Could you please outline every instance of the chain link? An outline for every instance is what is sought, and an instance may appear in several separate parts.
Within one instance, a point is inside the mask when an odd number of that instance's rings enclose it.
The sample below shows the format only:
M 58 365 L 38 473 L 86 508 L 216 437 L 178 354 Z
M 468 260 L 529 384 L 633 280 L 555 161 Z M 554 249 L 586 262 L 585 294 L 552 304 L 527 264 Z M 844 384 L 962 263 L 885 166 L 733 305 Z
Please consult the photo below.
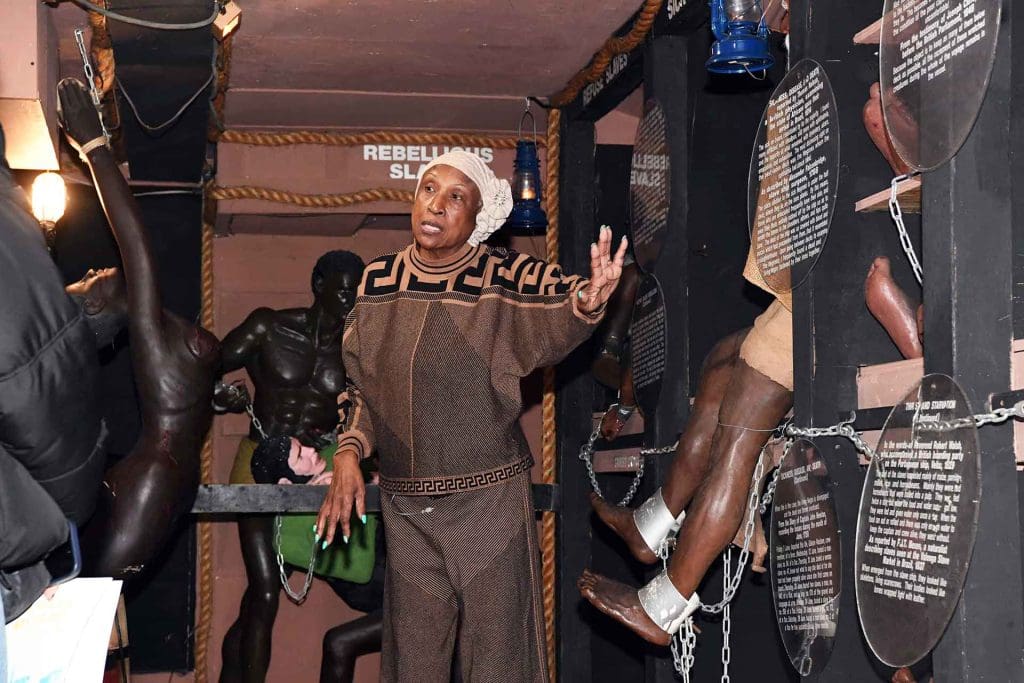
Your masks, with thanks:
M 637 468 L 630 486 L 621 501 L 616 504 L 619 508 L 629 504 L 638 491 L 644 475 L 646 456 L 666 454 L 675 452 L 679 441 L 670 446 L 645 448 L 640 449 Z M 581 446 L 578 457 L 585 465 L 592 489 L 600 498 L 604 499 L 593 465 L 594 446 L 600 437 L 600 422 L 594 428 L 587 442 Z M 609 411 L 617 407 L 617 404 L 609 407 Z
M 888 203 L 890 214 L 897 227 L 899 238 L 903 249 L 907 257 L 919 286 L 923 281 L 923 275 L 922 268 L 909 237 L 903 220 L 903 216 L 898 197 L 898 185 L 901 181 L 911 178 L 916 174 L 902 175 L 893 178 L 890 188 L 890 195 Z
M 276 515 L 275 520 L 274 546 L 281 584 L 289 598 L 297 604 L 302 604 L 308 595 L 314 575 L 314 571 L 318 550 L 316 542 L 312 543 L 309 561 L 301 592 L 296 592 L 291 588 L 285 568 L 285 562 L 281 550 L 281 515 Z
M 706 614 L 718 614 L 723 612 L 731 601 L 740 583 L 750 552 L 750 544 L 754 533 L 756 516 L 761 506 L 760 493 L 755 485 L 760 481 L 764 471 L 765 455 L 769 447 L 782 439 L 778 436 L 774 436 L 762 447 L 752 479 L 752 483 L 748 503 L 749 512 L 744 531 L 744 540 L 738 560 L 735 572 L 730 575 L 728 573 L 723 576 L 723 597 L 721 601 L 712 605 L 701 604 L 701 610 Z M 725 552 L 731 554 L 731 546 Z
M 874 459 L 876 452 L 861 436 L 852 426 L 856 419 L 856 413 L 851 411 L 851 417 L 847 420 L 831 426 L 822 428 L 814 427 L 798 427 L 791 423 L 786 425 L 784 429 L 785 436 L 810 438 L 819 437 L 843 437 L 852 442 L 856 450 L 864 454 L 870 459 Z
M 88 86 L 90 97 L 97 110 L 103 134 L 109 144 L 111 136 L 103 117 L 101 107 L 101 96 L 96 86 L 93 68 L 90 62 L 85 45 L 83 29 L 77 28 L 74 32 L 75 39 L 78 47 L 83 64 L 83 70 Z
M 730 677 L 728 672 L 731 659 L 730 637 L 731 631 L 731 605 L 727 603 L 724 608 L 722 625 L 723 633 L 723 643 L 721 657 L 723 671 L 721 679 L 721 683 L 730 683 Z M 732 548 L 730 544 L 723 555 L 723 578 L 731 576 L 731 562 Z M 744 546 L 748 545 L 750 541 L 745 541 Z
M 962 418 L 944 421 L 926 422 L 917 425 L 917 430 L 923 432 L 934 432 L 951 431 L 970 426 L 979 427 L 990 424 L 998 424 L 1012 418 L 1024 419 L 1024 401 L 1021 401 L 1008 408 L 997 408 L 987 413 L 981 413 Z
M 269 438 L 258 417 L 256 416 L 252 402 L 248 402 L 245 407 L 246 412 L 250 416 L 253 427 L 255 428 L 263 440 Z

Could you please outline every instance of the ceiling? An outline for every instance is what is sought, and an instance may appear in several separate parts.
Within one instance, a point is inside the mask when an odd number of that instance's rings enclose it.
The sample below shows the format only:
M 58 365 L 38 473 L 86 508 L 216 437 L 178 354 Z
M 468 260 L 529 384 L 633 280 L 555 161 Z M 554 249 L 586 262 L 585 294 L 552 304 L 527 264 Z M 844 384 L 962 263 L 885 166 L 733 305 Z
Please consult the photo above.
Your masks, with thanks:
M 606 0 L 586 3 L 557 0 L 324 0 L 238 0 L 243 16 L 233 44 L 230 85 L 226 108 L 227 126 L 238 129 L 392 129 L 514 131 L 526 95 L 546 96 L 558 90 L 640 6 L 640 0 Z M 54 9 L 65 73 L 77 75 L 81 69 L 72 28 L 85 24 L 85 12 L 67 2 Z M 162 4 L 135 0 L 109 0 L 109 7 L 149 18 L 160 18 Z M 172 51 L 162 56 L 169 65 L 176 59 Z M 130 10 L 148 4 L 145 13 Z

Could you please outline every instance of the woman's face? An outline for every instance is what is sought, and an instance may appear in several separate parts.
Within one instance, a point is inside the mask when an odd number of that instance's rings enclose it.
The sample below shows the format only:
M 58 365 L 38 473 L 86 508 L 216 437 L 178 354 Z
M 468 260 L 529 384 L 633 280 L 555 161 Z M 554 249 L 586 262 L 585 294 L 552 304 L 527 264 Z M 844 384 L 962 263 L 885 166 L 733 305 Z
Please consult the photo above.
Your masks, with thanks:
M 301 445 L 297 439 L 292 438 L 291 443 L 291 448 L 288 459 L 288 465 L 295 474 L 301 476 L 314 476 L 322 473 L 326 467 L 326 462 L 320 458 L 318 452 L 314 448 Z
M 430 168 L 423 177 L 419 185 L 412 209 L 412 230 L 414 239 L 420 249 L 435 258 L 444 258 L 456 253 L 465 244 L 475 228 L 476 217 L 481 205 L 479 190 L 465 174 L 451 166 L 440 164 Z

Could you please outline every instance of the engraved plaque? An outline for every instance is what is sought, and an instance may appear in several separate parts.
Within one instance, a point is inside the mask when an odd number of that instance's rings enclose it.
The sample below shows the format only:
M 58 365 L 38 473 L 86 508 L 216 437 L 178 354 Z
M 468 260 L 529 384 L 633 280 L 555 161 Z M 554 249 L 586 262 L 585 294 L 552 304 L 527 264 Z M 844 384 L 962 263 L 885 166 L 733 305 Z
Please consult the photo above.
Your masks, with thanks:
M 803 282 L 815 264 L 827 238 L 838 187 L 839 133 L 836 104 L 829 80 L 822 65 L 805 58 L 794 66 L 775 90 L 763 115 L 751 157 L 748 181 L 748 217 L 751 234 L 751 244 L 759 271 L 767 284 L 776 293 L 787 293 Z
M 894 667 L 909 666 L 926 655 L 939 640 L 956 607 L 966 576 L 977 529 L 980 495 L 980 454 L 976 431 L 965 395 L 952 379 L 942 374 L 928 375 L 892 409 L 880 439 L 877 456 L 868 469 L 860 502 L 855 561 L 857 604 L 864 635 L 873 652 L 883 662 Z
M 995 55 L 1002 1 L 995 0 L 885 0 L 880 44 L 880 79 L 882 108 L 887 128 L 895 150 L 908 165 L 922 171 L 934 169 L 953 157 L 967 138 L 979 112 L 986 93 Z
M 826 464 L 813 442 L 801 439 L 794 442 L 782 462 L 772 506 L 770 545 L 770 565 L 775 611 L 783 644 L 794 667 L 803 677 L 822 671 L 829 659 L 835 638 L 841 589 L 841 548 L 832 484 Z
M 631 361 L 634 389 L 637 401 L 647 416 L 653 415 L 660 393 L 667 360 L 666 351 L 666 311 L 660 286 L 654 275 L 644 275 L 638 287 L 630 329 L 631 349 Z
M 637 130 L 633 151 L 630 179 L 630 187 L 632 248 L 637 262 L 645 272 L 652 272 L 662 249 L 666 237 L 670 199 L 670 164 L 666 130 L 666 121 L 663 111 L 656 101 L 652 99 L 645 103 L 644 113 Z

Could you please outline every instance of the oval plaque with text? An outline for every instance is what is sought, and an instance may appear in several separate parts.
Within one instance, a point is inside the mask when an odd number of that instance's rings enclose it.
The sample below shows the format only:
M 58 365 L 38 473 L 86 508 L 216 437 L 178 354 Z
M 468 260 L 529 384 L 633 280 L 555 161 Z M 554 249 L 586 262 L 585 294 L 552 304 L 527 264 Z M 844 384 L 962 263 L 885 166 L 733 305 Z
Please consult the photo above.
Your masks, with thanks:
M 817 261 L 827 238 L 838 187 L 839 133 L 837 109 L 831 85 L 823 67 L 813 60 L 803 59 L 793 67 L 775 90 L 763 115 L 752 154 L 748 180 L 748 217 L 751 234 L 751 245 L 760 274 L 771 290 L 777 293 L 789 292 L 803 282 Z
M 831 480 L 826 464 L 813 442 L 801 439 L 793 443 L 782 462 L 773 499 L 770 544 L 770 565 L 775 611 L 783 644 L 794 667 L 803 677 L 822 671 L 830 658 L 836 631 L 842 580 L 840 538 Z
M 950 160 L 967 138 L 982 106 L 994 62 L 1003 0 L 944 0 L 940 2 L 923 2 L 919 0 L 885 0 L 879 51 L 881 100 L 887 130 L 897 153 L 907 164 L 920 171 L 932 170 Z
M 647 416 L 653 416 L 660 395 L 663 377 L 667 361 L 666 348 L 666 309 L 659 283 L 653 275 L 645 275 L 638 288 L 634 306 L 630 330 L 631 362 L 634 389 L 637 401 Z
M 865 638 L 879 660 L 893 667 L 909 666 L 924 657 L 938 642 L 955 610 L 965 580 L 976 535 L 980 498 L 980 454 L 976 429 L 965 394 L 949 376 L 934 374 L 925 376 L 890 413 L 864 483 L 858 518 L 855 561 L 857 606 Z

